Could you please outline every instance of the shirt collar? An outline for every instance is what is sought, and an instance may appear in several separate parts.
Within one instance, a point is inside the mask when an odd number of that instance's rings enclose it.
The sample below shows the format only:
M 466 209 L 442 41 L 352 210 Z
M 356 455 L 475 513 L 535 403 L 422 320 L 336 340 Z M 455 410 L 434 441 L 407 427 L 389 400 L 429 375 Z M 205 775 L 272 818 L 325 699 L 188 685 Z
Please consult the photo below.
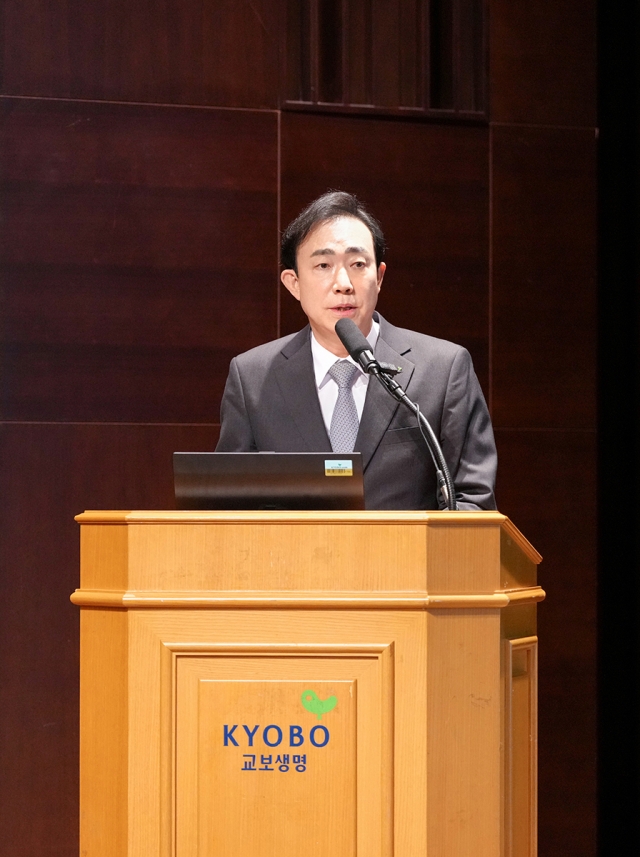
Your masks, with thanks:
M 346 359 L 358 366 L 350 357 L 340 358 L 322 346 L 317 340 L 311 330 L 311 346 L 314 368 L 315 381 L 318 388 L 330 377 L 327 373 L 331 366 L 340 359 Z M 379 336 L 380 326 L 377 321 L 372 320 L 372 325 L 369 333 L 366 338 L 370 345 L 373 353 Z

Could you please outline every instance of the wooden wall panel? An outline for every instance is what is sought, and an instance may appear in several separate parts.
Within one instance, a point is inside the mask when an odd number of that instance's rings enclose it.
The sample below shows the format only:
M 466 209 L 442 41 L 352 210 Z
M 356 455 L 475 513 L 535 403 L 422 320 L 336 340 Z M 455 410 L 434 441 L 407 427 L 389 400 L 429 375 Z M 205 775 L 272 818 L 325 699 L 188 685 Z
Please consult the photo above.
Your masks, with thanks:
M 446 117 L 458 116 L 480 120 L 486 117 L 486 4 L 479 0 L 331 0 L 321 2 L 300 2 L 290 0 L 287 4 L 286 63 L 286 83 L 283 89 L 284 104 L 291 109 L 334 110 L 363 114 Z
M 540 0 L 534 3 L 521 3 L 510 0 L 490 0 L 490 114 L 494 122 L 568 126 L 595 126 L 596 120 L 596 3 L 582 0 Z
M 451 127 L 379 120 L 282 114 L 282 177 L 281 222 L 282 229 L 310 201 L 331 187 L 357 193 L 381 222 L 388 243 L 387 270 L 378 308 L 393 323 L 461 343 L 471 351 L 480 378 L 486 389 L 488 360 L 488 131 L 482 128 Z M 282 332 L 296 330 L 306 321 L 295 303 L 284 294 L 282 301 Z
M 540 855 L 558 857 L 567 854 L 594 857 L 596 845 L 596 495 L 596 264 L 595 241 L 596 213 L 596 146 L 594 129 L 492 126 L 492 399 L 499 454 L 498 507 L 514 518 L 545 557 L 539 578 L 548 595 L 539 615 L 540 655 Z
M 55 4 L 42 0 L 8 0 L 4 4 L 2 94 L 107 100 L 245 107 L 277 107 L 280 69 L 280 35 L 283 30 L 281 0 L 166 0 L 162 3 L 140 0 L 133 3 L 126 0 L 59 0 Z
M 277 127 L 275 113 L 181 109 L 5 100 L 2 131 L 4 223 L 2 242 L 2 340 L 7 380 L 0 393 L 2 418 L 16 420 L 95 420 L 215 422 L 229 361 L 238 352 L 275 336 L 277 321 Z
M 497 490 L 498 507 L 520 525 L 545 558 L 539 569 L 539 582 L 548 595 L 538 611 L 538 631 L 540 640 L 539 775 L 539 857 L 594 857 L 596 841 L 596 596 L 597 575 L 596 554 L 597 513 L 596 502 L 596 432 L 521 430 L 497 429 L 496 436 L 500 463 Z
M 493 414 L 495 423 L 502 427 L 528 427 L 593 429 L 595 424 L 596 394 L 596 254 L 595 243 L 596 209 L 595 164 L 596 152 L 594 130 L 493 127 L 492 150 L 493 194 L 492 206 L 493 298 Z
M 2 706 L 0 800 L 0 839 L 3 853 L 15 857 L 77 857 L 78 733 L 78 612 L 68 600 L 79 581 L 79 530 L 72 517 L 86 508 L 173 508 L 171 457 L 173 450 L 212 450 L 217 440 L 217 426 L 21 425 L 0 425 L 0 470 L 2 477 L 0 528 L 0 601 L 3 609 L 0 625 L 0 683 L 3 689 Z

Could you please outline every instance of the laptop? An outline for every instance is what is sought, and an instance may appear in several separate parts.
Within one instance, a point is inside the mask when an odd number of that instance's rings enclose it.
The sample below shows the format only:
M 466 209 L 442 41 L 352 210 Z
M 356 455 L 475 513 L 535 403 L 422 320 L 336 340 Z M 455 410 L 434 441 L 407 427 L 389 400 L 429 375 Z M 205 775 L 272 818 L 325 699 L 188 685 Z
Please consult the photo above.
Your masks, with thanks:
M 185 510 L 364 510 L 364 492 L 361 454 L 357 452 L 340 454 L 311 452 L 297 453 L 256 452 L 252 453 L 174 452 L 173 459 L 176 508 Z

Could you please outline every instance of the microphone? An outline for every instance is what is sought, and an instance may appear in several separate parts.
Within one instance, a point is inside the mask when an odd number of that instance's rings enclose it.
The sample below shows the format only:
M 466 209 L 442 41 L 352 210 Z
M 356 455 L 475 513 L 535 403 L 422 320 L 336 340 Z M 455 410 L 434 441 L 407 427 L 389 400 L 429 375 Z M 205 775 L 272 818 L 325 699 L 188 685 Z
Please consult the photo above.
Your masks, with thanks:
M 360 365 L 365 373 L 376 375 L 380 374 L 381 366 L 374 356 L 369 343 L 355 323 L 350 318 L 343 318 L 336 321 L 335 330 L 342 343 L 353 360 Z

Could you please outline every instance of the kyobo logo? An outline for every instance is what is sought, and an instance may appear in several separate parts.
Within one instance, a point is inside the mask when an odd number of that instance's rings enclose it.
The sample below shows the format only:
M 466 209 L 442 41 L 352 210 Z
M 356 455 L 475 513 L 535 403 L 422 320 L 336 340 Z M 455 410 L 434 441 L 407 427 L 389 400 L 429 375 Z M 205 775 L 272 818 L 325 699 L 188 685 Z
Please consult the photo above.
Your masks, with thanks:
M 263 744 L 271 748 L 280 746 L 284 741 L 286 746 L 287 737 L 289 747 L 301 747 L 307 738 L 312 746 L 319 748 L 325 747 L 329 743 L 330 737 L 329 730 L 323 725 L 316 725 L 311 728 L 307 736 L 305 736 L 303 727 L 299 725 L 289 725 L 288 731 L 275 724 L 270 724 L 264 727 L 260 733 L 260 725 L 256 725 L 251 728 L 246 724 L 241 724 L 244 735 L 238 729 L 238 724 L 223 724 L 223 740 L 224 746 L 239 746 L 244 737 L 247 747 L 254 747 L 254 740 L 261 737 Z
M 325 700 L 321 700 L 313 690 L 305 690 L 302 695 L 301 700 L 305 709 L 317 716 L 318 720 L 322 719 L 322 715 L 332 710 L 337 704 L 337 700 L 336 696 L 330 696 Z
M 252 727 L 246 724 L 223 724 L 223 743 L 225 747 L 233 746 L 238 747 L 244 742 L 249 748 L 254 747 L 254 742 L 261 739 L 264 745 L 271 748 L 279 746 L 288 742 L 289 747 L 294 748 L 302 746 L 307 741 L 313 746 L 319 748 L 325 747 L 329 743 L 330 737 L 329 729 L 325 726 L 318 724 L 310 728 L 307 734 L 302 726 L 295 724 L 284 727 L 272 723 L 261 728 L 258 723 Z M 337 696 L 331 696 L 324 700 L 320 699 L 315 691 L 308 689 L 302 693 L 301 702 L 305 709 L 316 716 L 320 720 L 324 714 L 334 709 L 337 704 Z

